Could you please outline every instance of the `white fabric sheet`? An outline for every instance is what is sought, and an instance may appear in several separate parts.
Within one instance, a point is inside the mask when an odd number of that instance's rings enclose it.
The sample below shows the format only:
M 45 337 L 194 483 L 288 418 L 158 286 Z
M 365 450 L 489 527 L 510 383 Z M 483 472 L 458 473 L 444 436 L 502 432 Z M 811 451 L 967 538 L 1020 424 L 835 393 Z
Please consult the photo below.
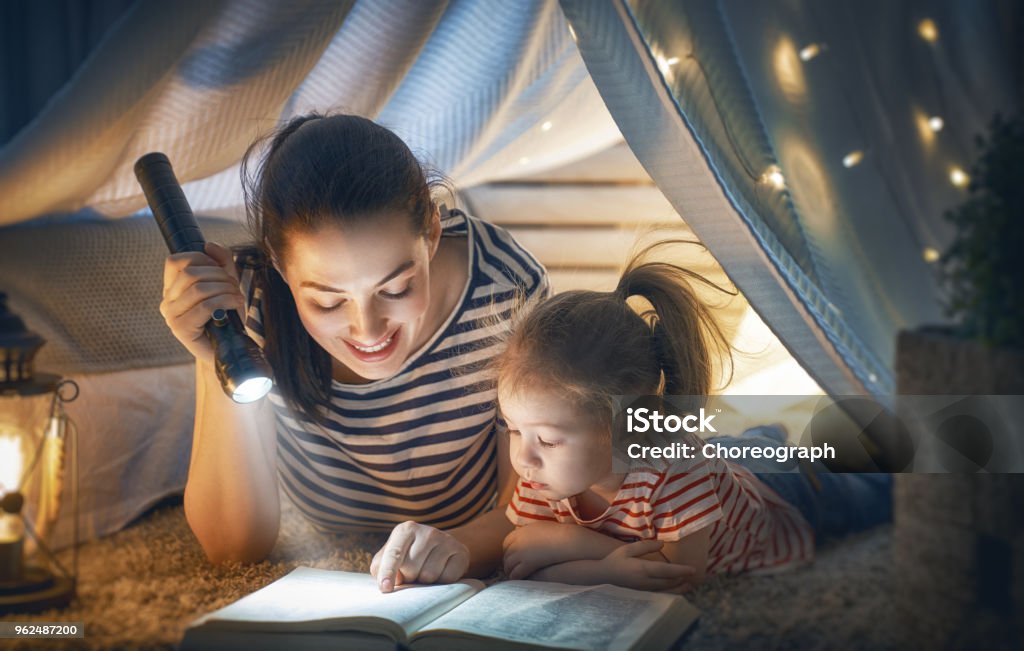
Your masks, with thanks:
M 168 154 L 184 187 L 195 211 L 225 210 L 242 204 L 237 165 L 250 142 L 287 118 L 312 110 L 354 112 L 379 120 L 396 131 L 423 157 L 462 186 L 543 170 L 600 151 L 620 138 L 577 52 L 556 1 L 540 0 L 510 3 L 497 0 L 430 1 L 412 0 L 307 0 L 285 3 L 268 0 L 225 0 L 187 5 L 139 0 L 40 115 L 0 152 L 0 226 L 43 215 L 88 209 L 107 217 L 122 217 L 145 207 L 143 196 L 131 170 L 136 158 L 155 149 Z
M 194 413 L 194 364 L 190 364 L 98 374 L 69 375 L 80 387 L 79 399 L 66 404 L 65 409 L 77 429 L 78 443 L 80 539 L 87 540 L 117 531 L 165 496 L 183 493 L 189 460 Z M 73 534 L 73 510 L 71 501 L 64 499 L 53 539 L 57 547 L 69 545 Z

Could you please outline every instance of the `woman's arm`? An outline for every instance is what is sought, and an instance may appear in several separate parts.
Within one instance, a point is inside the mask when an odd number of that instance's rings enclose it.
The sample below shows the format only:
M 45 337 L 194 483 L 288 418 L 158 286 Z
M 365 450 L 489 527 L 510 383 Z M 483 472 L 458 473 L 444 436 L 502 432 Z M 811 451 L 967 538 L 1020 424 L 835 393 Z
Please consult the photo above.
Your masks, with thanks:
M 502 545 L 505 537 L 515 528 L 506 516 L 505 511 L 515 489 L 516 477 L 510 461 L 508 436 L 498 433 L 497 438 L 497 450 L 498 466 L 497 473 L 498 489 L 495 507 L 466 524 L 452 529 L 448 532 L 466 547 L 469 553 L 469 564 L 465 574 L 472 577 L 486 577 L 493 573 L 500 567 L 502 559 Z
M 447 531 L 441 531 L 433 527 L 413 522 L 404 522 L 394 528 L 387 542 L 375 555 L 371 563 L 370 572 L 377 580 L 382 592 L 390 592 L 401 583 L 448 583 L 456 581 L 466 575 L 478 577 L 488 576 L 499 567 L 502 557 L 502 542 L 513 527 L 505 515 L 505 508 L 515 488 L 515 475 L 510 464 L 507 437 L 499 435 L 497 440 L 498 472 L 498 492 L 496 506 L 465 524 Z
M 235 404 L 223 391 L 212 367 L 203 361 L 196 361 L 196 411 L 192 452 L 184 502 L 186 518 L 209 560 L 215 564 L 229 561 L 258 562 L 270 553 L 278 535 L 280 512 L 276 471 L 276 443 L 270 406 L 266 398 L 251 404 Z
M 245 312 L 245 300 L 240 291 L 238 275 L 231 251 L 214 243 L 207 243 L 204 253 L 191 252 L 174 254 L 165 259 L 163 293 L 160 311 L 174 336 L 196 358 L 196 408 L 191 460 L 185 494 L 185 513 L 190 526 L 211 562 L 262 560 L 272 550 L 280 525 L 273 422 L 266 399 L 247 405 L 234 404 L 223 392 L 215 375 L 213 349 L 203 330 L 213 310 L 220 308 Z

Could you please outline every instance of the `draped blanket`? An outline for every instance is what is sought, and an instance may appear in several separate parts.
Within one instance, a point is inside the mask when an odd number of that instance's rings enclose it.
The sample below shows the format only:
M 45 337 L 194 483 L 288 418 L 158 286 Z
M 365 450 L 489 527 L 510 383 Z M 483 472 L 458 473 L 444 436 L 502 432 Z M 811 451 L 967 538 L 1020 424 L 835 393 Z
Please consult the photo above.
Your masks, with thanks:
M 107 217 L 124 217 L 144 207 L 144 199 L 131 171 L 136 158 L 154 149 L 168 154 L 195 210 L 234 213 L 241 203 L 238 163 L 249 144 L 282 121 L 311 110 L 351 112 L 374 118 L 395 130 L 424 160 L 448 175 L 458 187 L 540 170 L 587 156 L 621 139 L 583 65 L 555 0 L 513 2 L 462 0 L 301 0 L 285 3 L 268 0 L 218 0 L 186 4 L 139 0 L 118 20 L 73 77 L 32 122 L 0 151 L 0 225 L 86 208 Z M 559 128 L 541 130 L 546 121 Z

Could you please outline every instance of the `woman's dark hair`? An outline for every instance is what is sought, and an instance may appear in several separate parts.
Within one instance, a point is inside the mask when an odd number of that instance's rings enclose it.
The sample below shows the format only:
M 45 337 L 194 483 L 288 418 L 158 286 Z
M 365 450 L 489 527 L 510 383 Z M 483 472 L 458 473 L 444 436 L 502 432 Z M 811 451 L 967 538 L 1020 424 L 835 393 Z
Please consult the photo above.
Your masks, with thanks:
M 275 374 L 275 381 L 284 399 L 296 412 L 319 422 L 321 407 L 329 402 L 332 376 L 331 356 L 315 342 L 302 325 L 289 287 L 275 268 L 288 253 L 287 238 L 296 233 L 312 233 L 326 225 L 348 225 L 366 223 L 385 213 L 405 213 L 414 234 L 427 234 L 434 209 L 431 188 L 447 185 L 442 177 L 430 176 L 399 136 L 370 120 L 354 115 L 322 115 L 316 113 L 294 118 L 268 137 L 253 142 L 243 158 L 241 171 L 249 228 L 255 243 L 235 251 L 241 264 L 254 268 L 253 286 L 261 291 L 265 354 Z M 252 170 L 258 152 L 266 144 L 265 151 Z
M 710 393 L 717 364 L 731 360 L 731 348 L 711 312 L 692 287 L 693 281 L 733 294 L 692 271 L 664 262 L 643 262 L 653 245 L 634 257 L 623 272 L 614 292 L 578 290 L 561 293 L 530 309 L 511 333 L 506 350 L 495 365 L 501 392 L 515 394 L 528 387 L 540 386 L 555 389 L 603 425 L 610 425 L 615 395 L 678 395 L 696 398 L 694 406 L 701 406 Z M 652 308 L 639 313 L 626 300 L 641 296 Z

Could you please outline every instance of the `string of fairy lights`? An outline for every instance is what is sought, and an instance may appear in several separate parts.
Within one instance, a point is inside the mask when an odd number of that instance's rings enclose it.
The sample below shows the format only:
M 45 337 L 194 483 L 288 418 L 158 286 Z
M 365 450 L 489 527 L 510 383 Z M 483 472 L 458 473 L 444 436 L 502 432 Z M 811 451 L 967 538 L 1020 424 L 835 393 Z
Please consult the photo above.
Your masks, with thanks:
M 682 61 L 695 66 L 703 77 L 733 158 L 754 183 L 756 204 L 763 202 L 759 187 L 780 193 L 788 191 L 788 181 L 778 158 L 762 163 L 762 167 L 751 164 L 734 137 L 716 93 L 716 89 L 698 56 L 692 50 L 683 57 L 662 51 L 648 38 L 649 51 L 667 86 L 675 94 L 676 75 Z M 911 206 L 914 198 L 896 190 L 891 170 L 886 170 L 894 164 L 873 152 L 863 118 L 854 108 L 857 103 L 851 89 L 839 84 L 862 145 L 848 150 L 839 159 L 843 169 L 851 170 L 871 160 L 878 176 L 895 209 L 895 215 L 906 227 L 906 231 L 926 264 L 938 263 L 942 257 L 937 245 L 921 238 L 934 239 L 927 232 L 917 227 L 910 217 L 916 212 Z M 937 65 L 940 60 L 941 35 L 938 23 L 932 17 L 919 17 L 907 25 L 916 38 L 931 48 L 931 71 L 936 92 L 933 101 L 925 103 L 927 108 L 911 105 L 911 120 L 926 150 L 943 141 L 938 140 L 949 125 L 943 86 Z M 830 57 L 829 44 L 823 40 L 815 39 L 798 47 L 789 40 L 786 65 L 798 81 L 796 96 L 804 96 L 808 92 L 805 77 L 816 59 L 826 59 L 835 66 L 838 59 Z M 965 190 L 970 187 L 971 177 L 955 159 L 963 155 L 954 139 L 942 146 L 951 162 L 946 163 L 945 173 L 949 183 L 956 189 Z M 788 100 L 794 97 L 793 87 L 782 89 Z M 785 86 L 786 80 L 781 78 L 786 71 L 775 68 L 781 85 Z M 877 382 L 876 374 L 870 373 L 870 382 Z M 833 77 L 840 78 L 842 70 L 835 70 Z M 826 33 L 817 24 L 816 33 Z
M 708 83 L 711 100 L 716 105 L 725 135 L 736 159 L 749 177 L 758 184 L 780 192 L 786 190 L 788 186 L 786 177 L 781 166 L 776 162 L 769 164 L 759 172 L 755 171 L 743 155 L 742 150 L 734 140 L 729 126 L 722 118 L 722 111 L 712 85 Z M 940 110 L 925 111 L 914 110 L 913 120 L 922 139 L 932 140 L 948 126 Z M 917 37 L 932 47 L 938 47 L 940 42 L 940 30 L 935 20 L 929 17 L 923 17 L 913 24 Z M 829 45 L 821 40 L 805 44 L 796 51 L 794 59 L 806 66 L 815 60 L 829 54 Z M 664 79 L 671 86 L 675 69 L 682 59 L 678 56 L 667 56 L 652 45 L 651 53 Z M 969 175 L 960 164 L 950 164 L 947 169 L 948 181 L 955 187 L 962 190 L 968 188 L 971 180 Z M 870 153 L 866 147 L 848 150 L 840 160 L 844 169 L 853 169 L 869 159 Z M 936 247 L 922 242 L 916 229 L 909 228 L 910 235 L 916 240 L 923 259 L 928 263 L 934 263 L 940 260 L 941 254 Z M 883 172 L 880 176 L 901 217 L 906 221 L 906 211 L 888 176 Z M 707 82 L 708 77 L 699 59 L 692 52 L 683 58 L 696 64 Z M 859 122 L 859 118 L 854 114 L 855 121 Z M 858 131 L 865 132 L 862 126 Z
M 723 132 L 729 143 L 733 154 L 746 174 L 756 183 L 755 187 L 766 187 L 778 192 L 785 191 L 788 187 L 786 177 L 781 166 L 775 161 L 757 172 L 743 154 L 742 149 L 734 139 L 728 124 L 722 119 Z M 934 139 L 947 127 L 946 120 L 939 110 L 926 111 L 915 110 L 913 120 L 922 139 Z M 651 52 L 664 79 L 671 85 L 675 67 L 684 59 L 696 65 L 707 82 L 707 73 L 693 51 L 684 57 L 663 55 L 652 45 Z M 921 17 L 913 26 L 918 38 L 933 47 L 938 47 L 940 40 L 940 30 L 935 20 L 929 17 Z M 829 44 L 824 41 L 813 41 L 805 44 L 796 51 L 796 58 L 805 66 L 822 57 L 829 56 Z M 842 168 L 855 169 L 871 157 L 870 148 L 849 149 L 841 158 Z M 924 261 L 929 264 L 939 262 L 941 254 L 936 246 L 921 242 L 919 232 L 908 225 L 909 234 L 916 241 Z M 967 189 L 971 180 L 969 174 L 959 164 L 950 164 L 947 170 L 949 182 L 958 189 Z M 906 222 L 906 210 L 899 193 L 892 186 L 887 174 L 880 170 L 879 175 L 901 218 Z M 709 82 L 710 96 L 721 120 L 723 114 L 713 88 Z M 552 121 L 546 120 L 539 125 L 540 132 L 549 132 L 553 127 Z M 530 156 L 522 156 L 517 160 L 521 166 L 530 165 Z M 572 40 L 577 41 L 577 36 L 571 25 L 567 25 Z M 756 198 L 759 203 L 761 198 L 759 192 Z M 854 119 L 859 122 L 858 116 L 854 115 Z
M 933 110 L 929 112 L 915 111 L 914 119 L 923 138 L 932 139 L 945 129 L 946 122 L 940 113 Z M 917 36 L 931 47 L 938 47 L 940 39 L 940 31 L 935 21 L 929 17 L 923 17 L 914 25 Z M 815 42 L 806 45 L 799 50 L 799 59 L 805 64 L 828 52 L 827 43 Z M 966 189 L 970 183 L 970 177 L 960 165 L 952 164 L 947 169 L 949 182 L 957 188 Z M 864 150 L 853 150 L 843 156 L 842 165 L 849 170 L 864 161 L 866 154 Z M 941 254 L 936 247 L 921 244 L 922 258 L 928 263 L 934 263 L 940 260 Z M 882 177 L 890 194 L 895 202 L 899 203 L 898 195 L 888 184 L 888 178 L 883 173 Z

